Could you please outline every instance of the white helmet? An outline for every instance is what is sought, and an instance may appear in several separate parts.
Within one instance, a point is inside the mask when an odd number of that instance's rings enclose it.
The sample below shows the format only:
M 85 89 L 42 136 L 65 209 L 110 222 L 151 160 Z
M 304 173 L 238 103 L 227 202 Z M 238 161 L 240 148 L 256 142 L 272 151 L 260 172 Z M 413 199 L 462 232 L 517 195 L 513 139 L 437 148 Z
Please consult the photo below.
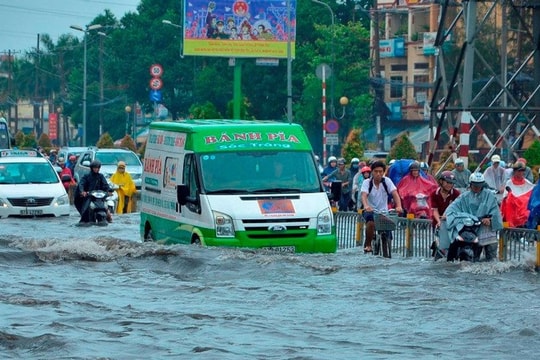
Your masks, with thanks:
M 337 163 L 337 158 L 334 156 L 330 156 L 328 159 L 328 163 L 333 162 L 331 161 L 336 161 Z
M 479 172 L 475 172 L 470 175 L 469 182 L 472 183 L 480 185 L 485 183 L 485 179 L 483 174 Z
M 361 161 L 359 159 L 355 157 L 356 158 L 352 158 L 351 163 L 358 163 Z

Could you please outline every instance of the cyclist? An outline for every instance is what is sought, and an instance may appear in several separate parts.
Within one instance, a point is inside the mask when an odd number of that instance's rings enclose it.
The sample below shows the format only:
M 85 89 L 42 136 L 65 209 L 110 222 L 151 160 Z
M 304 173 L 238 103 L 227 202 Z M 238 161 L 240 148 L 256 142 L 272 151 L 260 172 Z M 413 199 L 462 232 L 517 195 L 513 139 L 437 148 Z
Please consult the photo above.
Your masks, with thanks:
M 388 211 L 389 207 L 390 197 L 395 205 L 395 210 L 399 213 L 403 212 L 400 198 L 395 185 L 390 179 L 384 176 L 386 165 L 381 161 L 376 161 L 371 164 L 371 178 L 365 179 L 362 184 L 361 189 L 361 197 L 364 210 L 363 215 L 366 222 L 366 238 L 364 250 L 365 253 L 372 252 L 372 241 L 375 235 L 374 211 L 384 212 Z

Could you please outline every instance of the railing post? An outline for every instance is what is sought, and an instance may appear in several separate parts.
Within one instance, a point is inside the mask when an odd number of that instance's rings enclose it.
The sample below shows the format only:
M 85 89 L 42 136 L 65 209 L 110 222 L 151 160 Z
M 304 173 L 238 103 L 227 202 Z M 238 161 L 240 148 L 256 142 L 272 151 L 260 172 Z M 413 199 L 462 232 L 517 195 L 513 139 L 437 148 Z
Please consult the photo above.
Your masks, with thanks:
M 498 245 L 499 249 L 498 253 L 499 261 L 504 261 L 506 258 L 507 253 L 506 255 L 505 236 L 504 238 L 505 231 L 503 231 L 509 227 L 509 223 L 507 222 L 503 222 L 503 228 L 501 232 L 500 230 Z
M 358 209 L 358 214 L 356 226 L 356 234 L 355 239 L 356 243 L 356 247 L 358 247 L 362 246 L 363 241 L 363 218 L 362 213 L 363 215 L 363 209 Z
M 407 213 L 407 224 L 405 238 L 405 245 L 407 258 L 411 256 L 412 230 L 412 224 L 411 220 L 415 218 L 413 213 Z

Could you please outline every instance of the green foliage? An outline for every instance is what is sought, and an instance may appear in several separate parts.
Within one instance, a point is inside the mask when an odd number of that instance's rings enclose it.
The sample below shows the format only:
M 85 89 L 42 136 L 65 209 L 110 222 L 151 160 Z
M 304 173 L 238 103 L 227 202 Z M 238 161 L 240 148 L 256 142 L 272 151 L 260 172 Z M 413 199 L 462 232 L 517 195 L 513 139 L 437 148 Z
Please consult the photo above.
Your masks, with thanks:
M 134 152 L 137 152 L 137 150 L 135 142 L 131 136 L 129 135 L 125 135 L 124 138 L 122 138 L 120 145 L 121 148 L 126 148 Z
M 389 152 L 388 159 L 417 159 L 418 155 L 414 146 L 407 135 L 403 133 L 397 140 L 392 147 Z
M 24 137 L 23 141 L 21 145 L 22 148 L 35 148 L 37 147 L 37 143 L 36 138 L 34 133 L 31 133 L 27 135 L 24 135 Z
M 213 103 L 208 101 L 203 104 L 195 104 L 190 107 L 189 111 L 192 118 L 197 119 L 221 119 L 222 116 L 217 109 Z
M 38 145 L 43 148 L 48 150 L 48 149 L 52 148 L 52 143 L 47 133 L 42 133 L 39 138 L 38 141 Z
M 25 138 L 25 134 L 20 130 L 15 134 L 14 140 L 15 138 L 15 146 L 20 148 L 23 147 Z
M 96 145 L 99 148 L 114 148 L 114 141 L 110 134 L 107 132 L 100 137 L 100 138 Z
M 360 140 L 361 130 L 359 129 L 352 129 L 349 133 L 343 146 L 342 151 L 342 156 L 349 162 L 353 157 L 361 158 L 363 154 L 364 150 L 362 144 Z
M 531 167 L 535 166 L 540 165 L 540 142 L 537 138 L 524 153 L 523 156 L 527 161 L 527 165 Z

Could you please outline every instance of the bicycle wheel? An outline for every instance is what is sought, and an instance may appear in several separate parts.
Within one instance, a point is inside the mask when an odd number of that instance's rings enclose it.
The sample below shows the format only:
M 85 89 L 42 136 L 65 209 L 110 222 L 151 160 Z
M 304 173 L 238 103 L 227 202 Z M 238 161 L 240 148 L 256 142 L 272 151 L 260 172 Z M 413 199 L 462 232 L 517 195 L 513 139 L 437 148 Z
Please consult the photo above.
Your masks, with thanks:
M 380 254 L 381 240 L 381 234 L 378 232 L 377 232 L 374 239 L 373 239 L 372 243 L 373 255 L 378 255 Z
M 382 256 L 387 258 L 391 258 L 391 240 L 388 236 L 386 232 L 382 232 L 381 236 Z

